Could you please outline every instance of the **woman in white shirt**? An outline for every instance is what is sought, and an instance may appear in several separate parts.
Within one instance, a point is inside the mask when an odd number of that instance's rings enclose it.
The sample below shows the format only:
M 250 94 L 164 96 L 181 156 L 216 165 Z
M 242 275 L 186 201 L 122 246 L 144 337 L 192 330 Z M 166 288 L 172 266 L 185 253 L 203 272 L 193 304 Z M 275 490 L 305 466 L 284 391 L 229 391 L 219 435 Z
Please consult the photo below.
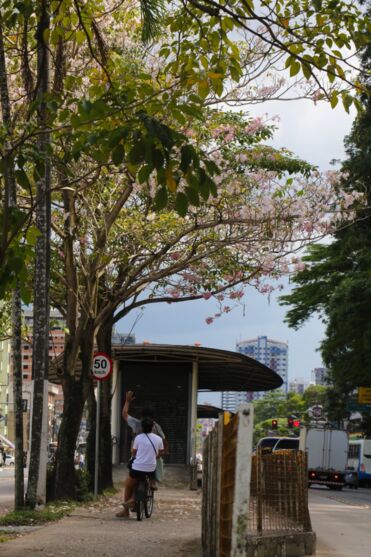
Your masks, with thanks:
M 128 477 L 125 484 L 125 494 L 124 510 L 115 516 L 124 517 L 129 516 L 129 510 L 135 502 L 134 497 L 134 491 L 138 480 L 144 479 L 146 475 L 153 479 L 156 468 L 157 459 L 164 452 L 164 447 L 162 438 L 152 432 L 153 424 L 153 420 L 147 417 L 141 421 L 142 433 L 135 437 L 131 453 L 134 458 Z

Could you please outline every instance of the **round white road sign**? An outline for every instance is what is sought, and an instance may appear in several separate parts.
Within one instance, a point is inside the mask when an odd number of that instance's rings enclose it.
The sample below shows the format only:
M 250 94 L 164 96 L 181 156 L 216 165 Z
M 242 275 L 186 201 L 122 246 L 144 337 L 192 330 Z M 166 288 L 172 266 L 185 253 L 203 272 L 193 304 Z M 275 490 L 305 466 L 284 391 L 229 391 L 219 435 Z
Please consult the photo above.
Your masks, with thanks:
M 93 355 L 92 374 L 95 379 L 100 380 L 104 380 L 108 379 L 111 373 L 113 368 L 113 364 L 112 360 L 109 355 L 103 352 L 98 352 Z

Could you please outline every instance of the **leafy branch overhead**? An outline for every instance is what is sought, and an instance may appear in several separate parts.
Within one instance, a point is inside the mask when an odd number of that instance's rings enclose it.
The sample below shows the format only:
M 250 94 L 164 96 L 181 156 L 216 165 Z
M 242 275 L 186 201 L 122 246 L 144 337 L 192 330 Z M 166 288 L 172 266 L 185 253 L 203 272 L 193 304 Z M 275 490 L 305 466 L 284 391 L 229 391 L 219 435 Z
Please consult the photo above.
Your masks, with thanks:
M 289 325 L 298 328 L 314 314 L 320 315 L 326 326 L 325 337 L 320 346 L 322 357 L 329 369 L 329 376 L 341 398 L 349 398 L 356 388 L 363 385 L 371 385 L 370 346 L 371 331 L 370 322 L 371 297 L 370 280 L 371 261 L 370 256 L 370 185 L 371 169 L 369 152 L 371 136 L 371 109 L 369 95 L 365 93 L 362 97 L 362 109 L 354 123 L 352 131 L 346 140 L 347 158 L 343 163 L 343 178 L 342 183 L 347 201 L 351 204 L 355 195 L 364 195 L 368 202 L 365 206 L 357 207 L 350 222 L 340 222 L 331 243 L 312 246 L 303 259 L 303 267 L 293 278 L 294 287 L 291 294 L 281 298 L 282 305 L 290 306 L 286 318 Z M 370 83 L 367 71 L 370 64 L 370 51 L 369 46 L 363 51 L 361 76 L 369 94 Z

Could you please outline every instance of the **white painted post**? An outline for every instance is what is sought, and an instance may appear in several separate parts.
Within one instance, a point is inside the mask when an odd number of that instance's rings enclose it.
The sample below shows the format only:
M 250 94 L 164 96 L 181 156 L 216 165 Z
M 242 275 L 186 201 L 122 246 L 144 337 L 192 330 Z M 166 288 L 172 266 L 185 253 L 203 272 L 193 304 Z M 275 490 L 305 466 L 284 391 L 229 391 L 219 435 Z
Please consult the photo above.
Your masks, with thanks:
M 101 381 L 97 381 L 97 391 L 96 414 L 96 424 L 95 447 L 95 463 L 94 486 L 94 496 L 96 497 L 98 494 L 98 490 L 99 468 L 99 451 L 100 429 L 100 410 L 101 388 Z
M 39 504 L 45 504 L 46 500 L 47 465 L 48 455 L 48 381 L 44 379 L 43 407 L 42 424 L 39 467 L 37 490 L 37 500 Z
M 232 524 L 231 557 L 244 557 L 246 554 L 246 543 L 248 520 L 252 455 L 253 427 L 253 404 L 241 404 L 238 409 L 238 422 L 237 441 L 236 456 L 235 485 Z
M 197 474 L 196 451 L 196 444 L 197 422 L 197 404 L 198 382 L 198 361 L 192 361 L 192 373 L 191 396 L 191 441 L 190 445 L 191 481 L 191 489 L 197 489 Z
M 118 361 L 114 359 L 113 366 L 112 388 L 111 411 L 111 433 L 112 439 L 117 440 L 112 446 L 112 464 L 119 464 L 119 448 L 120 434 L 121 412 L 120 403 L 121 383 L 120 379 L 122 375 L 118 373 Z

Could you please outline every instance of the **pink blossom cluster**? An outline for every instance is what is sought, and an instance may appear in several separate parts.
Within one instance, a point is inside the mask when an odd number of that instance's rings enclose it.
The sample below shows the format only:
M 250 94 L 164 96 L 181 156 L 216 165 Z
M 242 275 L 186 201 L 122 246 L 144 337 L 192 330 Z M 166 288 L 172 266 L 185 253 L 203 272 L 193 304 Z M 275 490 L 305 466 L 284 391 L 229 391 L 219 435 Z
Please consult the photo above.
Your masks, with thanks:
M 225 125 L 227 124 L 216 127 L 212 130 L 211 135 L 214 139 L 222 137 L 224 141 L 228 142 L 232 141 L 235 137 L 235 128 L 231 125 Z
M 262 118 L 261 117 L 257 117 L 250 122 L 249 123 L 245 128 L 245 132 L 251 135 L 252 135 L 262 130 L 265 126 L 265 125 Z

